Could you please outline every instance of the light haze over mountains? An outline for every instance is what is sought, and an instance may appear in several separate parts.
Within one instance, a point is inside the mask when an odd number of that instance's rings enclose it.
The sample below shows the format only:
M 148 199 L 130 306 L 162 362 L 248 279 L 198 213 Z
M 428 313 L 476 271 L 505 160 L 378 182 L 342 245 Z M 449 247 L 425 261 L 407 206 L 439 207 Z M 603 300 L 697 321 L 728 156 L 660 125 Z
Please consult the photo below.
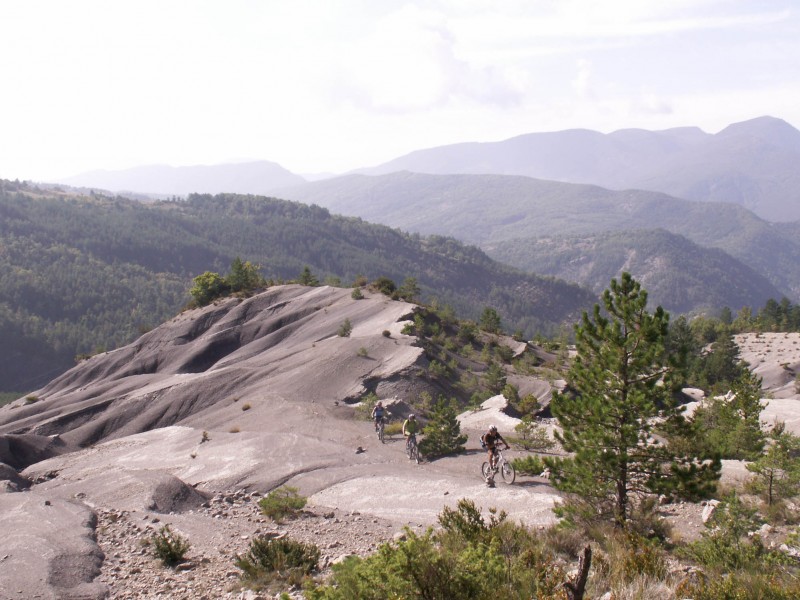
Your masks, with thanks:
M 676 312 L 729 305 L 735 310 L 748 303 L 756 305 L 771 297 L 800 297 L 800 131 L 778 118 L 762 117 L 731 125 L 713 135 L 692 127 L 653 131 L 626 129 L 607 134 L 581 129 L 521 135 L 501 142 L 456 144 L 419 150 L 388 162 L 336 177 L 309 182 L 273 163 L 260 162 L 202 167 L 145 167 L 123 171 L 86 173 L 63 181 L 72 185 L 163 195 L 177 195 L 233 189 L 240 193 L 264 194 L 326 207 L 332 212 L 427 235 L 447 235 L 481 247 L 494 258 L 532 272 L 556 276 L 598 290 L 625 269 L 649 284 L 653 300 Z

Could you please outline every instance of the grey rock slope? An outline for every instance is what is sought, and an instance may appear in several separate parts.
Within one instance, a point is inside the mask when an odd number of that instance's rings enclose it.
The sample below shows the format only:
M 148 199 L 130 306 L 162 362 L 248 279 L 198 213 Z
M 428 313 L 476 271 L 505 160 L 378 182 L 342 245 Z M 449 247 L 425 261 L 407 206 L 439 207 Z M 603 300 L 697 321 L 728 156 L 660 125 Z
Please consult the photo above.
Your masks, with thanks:
M 203 569 L 231 569 L 233 557 L 219 555 L 235 535 L 240 553 L 257 522 L 255 500 L 249 500 L 247 522 L 235 523 L 209 505 L 212 499 L 237 493 L 236 499 L 249 499 L 286 483 L 298 487 L 314 507 L 325 507 L 401 525 L 433 523 L 443 507 L 466 497 L 486 505 L 486 488 L 478 474 L 482 453 L 477 449 L 476 432 L 469 432 L 473 449 L 464 455 L 419 465 L 407 461 L 399 438 L 380 444 L 369 423 L 355 418 L 353 403 L 369 390 L 384 398 L 411 399 L 424 391 L 439 393 L 421 374 L 427 362 L 415 338 L 400 333 L 415 306 L 365 291 L 366 299 L 354 300 L 348 288 L 277 286 L 248 299 L 227 299 L 209 307 L 187 311 L 123 348 L 90 358 L 36 392 L 36 403 L 20 399 L 0 409 L 0 460 L 24 470 L 1 496 L 7 525 L 34 537 L 0 537 L 0 555 L 27 562 L 26 576 L 20 580 L 13 568 L 19 562 L 0 561 L 0 583 L 23 591 L 19 597 L 103 597 L 105 582 L 127 586 L 135 580 L 146 588 L 149 568 L 130 575 L 126 584 L 113 571 L 96 578 L 96 561 L 105 569 L 118 559 L 105 559 L 91 536 L 92 522 L 81 516 L 85 512 L 130 523 L 131 536 L 116 543 L 139 549 L 147 530 L 133 524 L 169 523 L 191 537 L 195 562 Z M 539 524 L 552 520 L 553 492 L 546 485 L 534 483 L 494 490 L 490 505 L 507 510 L 513 519 Z M 59 522 L 57 531 L 38 530 L 44 515 Z M 336 335 L 345 318 L 353 325 L 349 338 Z M 32 558 L 23 546 L 32 544 L 35 538 L 38 558 Z M 76 565 L 72 579 L 66 578 L 64 565 Z

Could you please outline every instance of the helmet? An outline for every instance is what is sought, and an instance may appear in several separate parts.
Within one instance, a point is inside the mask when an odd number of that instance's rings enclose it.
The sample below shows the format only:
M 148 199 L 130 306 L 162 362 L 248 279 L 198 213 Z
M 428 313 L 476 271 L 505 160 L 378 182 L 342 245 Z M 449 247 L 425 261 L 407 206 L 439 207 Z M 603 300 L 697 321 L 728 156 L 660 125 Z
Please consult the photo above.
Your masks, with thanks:
M 409 419 L 415 419 L 415 414 L 411 413 L 413 414 L 409 414 Z
M 491 425 L 489 429 L 490 432 L 496 432 L 497 430 L 497 429 L 496 425 Z

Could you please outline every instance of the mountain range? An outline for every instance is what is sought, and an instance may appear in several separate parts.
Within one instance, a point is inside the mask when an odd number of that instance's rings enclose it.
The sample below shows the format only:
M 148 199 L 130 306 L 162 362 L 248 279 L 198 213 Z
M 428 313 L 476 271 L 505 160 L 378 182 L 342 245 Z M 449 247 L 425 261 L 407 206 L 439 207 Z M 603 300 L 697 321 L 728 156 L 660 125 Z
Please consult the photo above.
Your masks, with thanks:
M 607 134 L 579 129 L 548 133 L 532 133 L 497 142 L 456 144 L 416 151 L 375 167 L 357 170 L 361 173 L 375 175 L 403 171 L 434 174 L 484 174 L 517 175 L 573 183 L 589 183 L 616 190 L 631 189 L 651 190 L 690 200 L 727 202 L 742 205 L 767 220 L 779 222 L 794 221 L 800 218 L 800 132 L 785 121 L 771 117 L 759 118 L 731 125 L 716 134 L 709 134 L 692 127 L 653 131 L 626 129 Z
M 683 200 L 662 193 L 637 190 L 615 191 L 591 185 L 562 183 L 517 176 L 483 175 L 433 175 L 404 172 L 378 176 L 352 175 L 306 184 L 277 192 L 282 197 L 324 206 L 337 213 L 351 215 L 424 234 L 436 232 L 479 245 L 495 259 L 538 273 L 550 274 L 597 289 L 598 275 L 584 278 L 585 270 L 565 268 L 559 271 L 541 250 L 555 238 L 594 239 L 600 234 L 662 229 L 674 234 L 668 244 L 684 248 L 680 253 L 661 254 L 646 236 L 607 235 L 602 245 L 586 244 L 593 247 L 595 264 L 616 265 L 617 269 L 604 268 L 605 285 L 626 266 L 635 277 L 652 281 L 675 281 L 660 270 L 679 271 L 705 285 L 688 285 L 693 294 L 676 289 L 667 295 L 655 294 L 651 298 L 671 310 L 681 311 L 710 306 L 728 306 L 736 311 L 744 304 L 759 306 L 765 294 L 800 298 L 800 223 L 769 223 L 737 204 Z M 639 259 L 631 264 L 613 258 L 635 250 Z M 724 261 L 710 259 L 709 248 L 723 251 L 730 256 Z M 741 295 L 746 288 L 753 293 Z
M 423 234 L 447 235 L 479 246 L 495 258 L 533 272 L 550 273 L 596 290 L 603 275 L 618 275 L 611 266 L 626 264 L 612 258 L 635 250 L 634 276 L 655 282 L 674 281 L 663 269 L 695 279 L 684 299 L 676 290 L 664 295 L 656 289 L 652 298 L 673 310 L 756 304 L 771 295 L 800 299 L 800 175 L 800 132 L 779 118 L 763 117 L 732 125 L 713 135 L 692 127 L 656 131 L 622 130 L 607 134 L 585 130 L 527 134 L 499 142 L 458 144 L 426 149 L 347 175 L 309 182 L 269 162 L 174 169 L 156 168 L 104 174 L 104 179 L 87 175 L 69 181 L 111 189 L 215 192 L 227 187 L 245 193 L 262 193 L 326 207 L 334 212 Z M 534 250 L 576 239 L 586 236 L 584 246 L 604 255 L 593 258 L 595 274 L 588 277 L 586 269 L 567 268 L 562 261 L 546 261 Z M 682 238 L 670 237 L 669 246 L 682 252 L 663 253 L 634 231 L 662 229 Z M 705 249 L 720 249 L 731 256 L 726 261 L 705 260 Z M 598 246 L 596 236 L 621 230 L 632 233 L 624 239 L 618 235 L 606 235 Z M 691 262 L 675 262 L 690 256 Z

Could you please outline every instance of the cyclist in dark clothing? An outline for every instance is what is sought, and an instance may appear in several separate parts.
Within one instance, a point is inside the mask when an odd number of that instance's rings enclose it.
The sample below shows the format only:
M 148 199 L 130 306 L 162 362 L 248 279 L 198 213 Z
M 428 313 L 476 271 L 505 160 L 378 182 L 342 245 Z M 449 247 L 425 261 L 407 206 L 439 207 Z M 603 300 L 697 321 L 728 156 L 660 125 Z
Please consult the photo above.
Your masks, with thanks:
M 496 469 L 496 460 L 497 462 L 496 447 L 498 442 L 502 442 L 507 450 L 510 446 L 498 431 L 496 426 L 492 425 L 487 432 L 480 437 L 482 445 L 487 449 L 489 460 L 490 474 L 486 481 L 491 485 L 493 484 L 493 474 Z

